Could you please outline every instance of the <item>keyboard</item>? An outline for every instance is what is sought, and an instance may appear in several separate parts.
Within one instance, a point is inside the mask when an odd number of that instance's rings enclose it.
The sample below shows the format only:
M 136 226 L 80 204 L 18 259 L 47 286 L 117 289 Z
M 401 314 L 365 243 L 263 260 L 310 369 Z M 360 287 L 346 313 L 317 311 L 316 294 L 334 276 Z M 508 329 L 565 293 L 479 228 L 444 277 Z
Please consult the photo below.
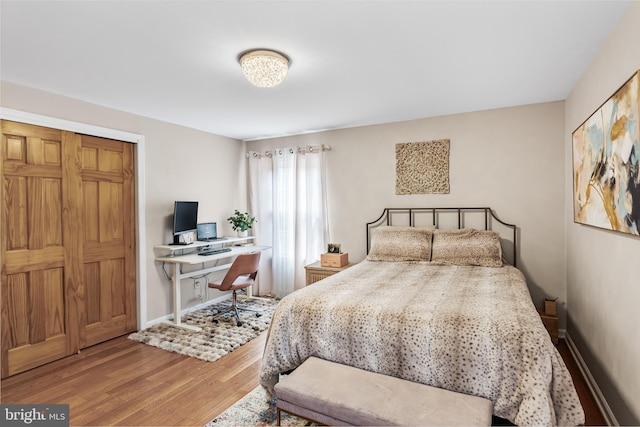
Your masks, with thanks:
M 221 248 L 217 249 L 209 249 L 201 250 L 198 254 L 198 255 L 203 256 L 205 256 L 229 252 L 231 251 L 231 248 Z

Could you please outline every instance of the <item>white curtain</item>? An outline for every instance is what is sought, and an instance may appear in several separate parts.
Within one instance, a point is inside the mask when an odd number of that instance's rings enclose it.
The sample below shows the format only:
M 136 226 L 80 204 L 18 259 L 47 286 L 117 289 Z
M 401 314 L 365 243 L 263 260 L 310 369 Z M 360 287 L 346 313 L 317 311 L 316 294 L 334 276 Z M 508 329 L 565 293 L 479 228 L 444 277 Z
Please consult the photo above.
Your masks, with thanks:
M 271 225 L 273 220 L 272 187 L 272 164 L 271 159 L 262 159 L 258 153 L 250 153 L 248 170 L 249 174 L 248 208 L 252 215 L 257 217 L 252 229 L 256 244 L 261 245 L 272 246 L 272 229 Z M 261 252 L 260 270 L 255 283 L 252 289 L 253 295 L 272 295 L 272 251 L 267 250 Z
M 274 295 L 281 298 L 297 289 L 305 286 L 305 273 L 304 266 L 319 260 L 320 254 L 326 251 L 326 245 L 329 241 L 326 199 L 325 168 L 325 153 L 322 147 L 291 148 L 287 147 L 263 153 L 249 152 L 249 208 L 257 220 L 254 230 L 258 244 L 272 246 L 272 282 L 268 284 L 263 275 L 258 290 L 254 287 L 254 292 L 260 295 Z
M 296 227 L 297 205 L 297 194 L 296 165 L 297 152 L 292 148 L 276 149 L 272 155 L 273 167 L 273 186 L 272 190 L 273 210 L 273 289 L 277 297 L 282 297 L 295 290 Z

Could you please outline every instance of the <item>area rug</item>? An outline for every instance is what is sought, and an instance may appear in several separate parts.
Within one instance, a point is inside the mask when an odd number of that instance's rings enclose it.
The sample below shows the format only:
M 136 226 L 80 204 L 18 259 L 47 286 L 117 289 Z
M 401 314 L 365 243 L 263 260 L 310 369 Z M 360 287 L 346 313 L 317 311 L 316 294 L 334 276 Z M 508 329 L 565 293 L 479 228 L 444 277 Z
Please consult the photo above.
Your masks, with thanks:
M 248 394 L 220 415 L 213 420 L 207 423 L 205 427 L 221 427 L 244 426 L 270 426 L 276 424 L 276 413 L 275 398 L 269 399 L 265 390 L 260 384 Z M 315 425 L 308 421 L 298 417 L 285 413 L 281 413 L 281 426 L 294 427 Z
M 260 312 L 262 315 L 257 318 L 254 312 L 240 311 L 242 326 L 237 326 L 235 317 L 229 312 L 217 317 L 219 323 L 213 323 L 212 320 L 216 313 L 222 311 L 229 306 L 229 302 L 217 303 L 192 312 L 182 317 L 182 323 L 201 327 L 202 331 L 196 332 L 172 326 L 168 324 L 157 324 L 147 329 L 131 334 L 129 339 L 169 351 L 211 362 L 215 361 L 256 337 L 269 326 L 277 301 L 270 299 L 246 299 L 238 302 L 239 307 L 243 307 Z

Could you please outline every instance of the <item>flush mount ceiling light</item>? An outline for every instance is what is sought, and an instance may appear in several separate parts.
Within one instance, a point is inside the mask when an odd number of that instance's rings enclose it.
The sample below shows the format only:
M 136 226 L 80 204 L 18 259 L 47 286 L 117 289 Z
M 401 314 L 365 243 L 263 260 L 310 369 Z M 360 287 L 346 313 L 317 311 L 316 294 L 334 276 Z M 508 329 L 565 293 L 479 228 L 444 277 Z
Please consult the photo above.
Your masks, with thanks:
M 254 86 L 267 88 L 277 86 L 285 79 L 289 65 L 289 59 L 284 55 L 278 52 L 270 50 L 250 50 L 239 55 L 239 61 L 245 76 Z

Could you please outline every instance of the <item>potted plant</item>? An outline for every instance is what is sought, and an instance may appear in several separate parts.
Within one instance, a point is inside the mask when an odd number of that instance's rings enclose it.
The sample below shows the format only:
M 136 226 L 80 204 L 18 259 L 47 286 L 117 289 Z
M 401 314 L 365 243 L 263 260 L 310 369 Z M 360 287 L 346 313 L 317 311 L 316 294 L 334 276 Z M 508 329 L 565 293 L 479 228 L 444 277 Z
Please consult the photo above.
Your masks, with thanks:
M 252 228 L 253 224 L 256 220 L 255 217 L 250 216 L 247 212 L 243 213 L 240 212 L 236 209 L 233 215 L 226 219 L 231 223 L 233 230 L 237 232 L 239 237 L 243 237 L 247 235 L 247 231 Z

